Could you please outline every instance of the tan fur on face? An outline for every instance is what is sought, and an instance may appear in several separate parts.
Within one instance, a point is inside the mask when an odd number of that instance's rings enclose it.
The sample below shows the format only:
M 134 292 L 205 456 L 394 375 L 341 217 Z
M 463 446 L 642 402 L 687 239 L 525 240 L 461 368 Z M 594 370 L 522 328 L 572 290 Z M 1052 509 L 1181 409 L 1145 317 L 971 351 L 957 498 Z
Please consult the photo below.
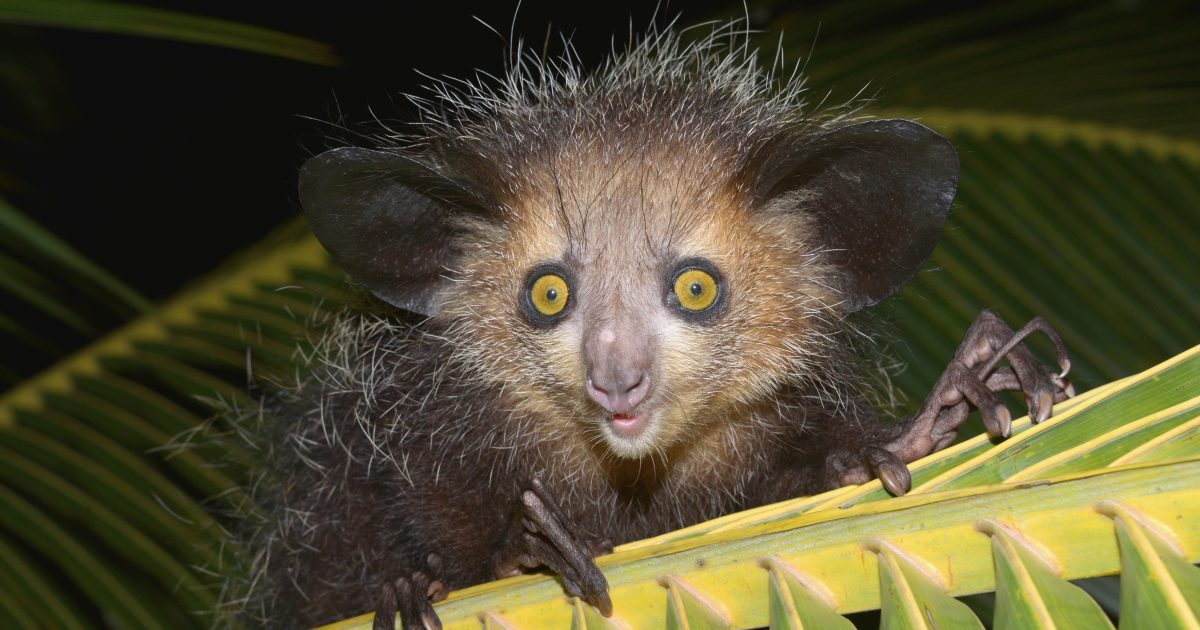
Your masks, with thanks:
M 473 235 L 486 241 L 470 248 L 456 283 L 443 304 L 467 364 L 485 366 L 477 374 L 503 387 L 518 423 L 538 423 L 540 435 L 601 446 L 620 457 L 659 456 L 738 409 L 766 403 L 782 383 L 811 377 L 807 364 L 822 347 L 822 336 L 831 333 L 833 295 L 824 285 L 827 272 L 810 240 L 804 217 L 751 206 L 731 176 L 734 167 L 703 138 L 689 144 L 650 139 L 650 128 L 626 128 L 620 136 L 576 138 L 571 148 L 549 155 L 541 169 L 525 173 L 517 193 L 507 200 L 503 229 Z M 655 412 L 648 434 L 632 446 L 607 437 L 603 429 L 609 415 L 585 394 L 586 371 L 581 356 L 585 336 L 594 326 L 616 321 L 619 334 L 647 333 L 654 342 L 653 391 L 640 407 Z M 726 303 L 720 316 L 703 324 L 686 321 L 666 305 L 669 275 L 677 261 L 699 257 L 713 263 L 723 276 Z M 530 269 L 545 263 L 563 264 L 572 273 L 572 313 L 549 330 L 541 330 L 524 321 L 518 305 Z
M 571 63 L 553 66 L 522 59 L 498 85 L 445 86 L 428 106 L 424 136 L 408 140 L 427 151 L 425 161 L 448 180 L 464 183 L 490 216 L 463 221 L 459 261 L 447 272 L 455 283 L 443 294 L 438 318 L 448 324 L 459 364 L 481 381 L 500 389 L 511 413 L 504 444 L 540 443 L 569 461 L 626 459 L 670 459 L 679 445 L 700 441 L 718 421 L 735 428 L 772 406 L 781 387 L 797 386 L 828 404 L 840 401 L 842 386 L 828 377 L 828 357 L 838 351 L 832 337 L 841 330 L 835 284 L 799 198 L 763 199 L 758 178 L 812 137 L 844 122 L 835 112 L 809 113 L 802 107 L 800 79 L 776 83 L 746 48 L 722 49 L 721 38 L 733 34 L 720 31 L 687 47 L 669 33 L 649 38 L 589 78 Z M 652 390 L 637 409 L 656 412 L 648 430 L 634 442 L 615 440 L 606 426 L 610 415 L 587 396 L 584 339 L 600 325 L 611 325 L 653 351 Z M 666 305 L 669 278 L 676 264 L 691 257 L 710 261 L 721 273 L 727 298 L 722 314 L 702 324 L 683 319 Z M 549 330 L 526 322 L 519 305 L 529 272 L 547 262 L 564 266 L 571 274 L 571 312 Z

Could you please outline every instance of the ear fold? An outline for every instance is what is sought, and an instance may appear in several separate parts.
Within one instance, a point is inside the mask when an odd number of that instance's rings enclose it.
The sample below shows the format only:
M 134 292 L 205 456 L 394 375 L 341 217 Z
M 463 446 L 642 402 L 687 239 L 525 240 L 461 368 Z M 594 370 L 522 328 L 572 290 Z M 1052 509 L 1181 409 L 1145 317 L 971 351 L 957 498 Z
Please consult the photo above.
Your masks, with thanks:
M 301 169 L 299 187 L 303 212 L 313 232 L 340 266 L 377 296 L 398 307 L 429 316 L 436 312 L 439 293 L 448 281 L 443 276 L 445 269 L 456 259 L 451 204 L 429 184 L 430 174 L 427 169 L 400 155 L 358 148 L 341 148 L 328 151 L 308 160 Z
M 822 243 L 829 249 L 833 263 L 843 271 L 842 284 L 848 312 L 870 306 L 891 295 L 912 278 L 931 253 L 939 237 L 956 190 L 959 173 L 958 156 L 949 141 L 927 127 L 907 120 L 877 120 L 847 126 L 823 134 L 760 179 L 767 200 L 793 195 L 800 205 L 796 210 L 814 215 Z

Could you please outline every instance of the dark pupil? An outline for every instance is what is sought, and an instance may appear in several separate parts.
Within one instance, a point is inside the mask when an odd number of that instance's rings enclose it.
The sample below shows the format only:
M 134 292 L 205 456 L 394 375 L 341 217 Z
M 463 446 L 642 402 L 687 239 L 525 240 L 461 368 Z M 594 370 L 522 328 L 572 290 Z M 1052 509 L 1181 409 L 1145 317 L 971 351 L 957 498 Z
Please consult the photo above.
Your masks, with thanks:
M 551 288 L 546 291 L 546 295 L 547 301 L 552 302 L 556 301 L 558 294 L 557 289 Z
M 703 288 L 699 282 L 694 282 L 689 286 L 689 290 L 692 295 L 696 297 L 700 296 L 703 290 Z

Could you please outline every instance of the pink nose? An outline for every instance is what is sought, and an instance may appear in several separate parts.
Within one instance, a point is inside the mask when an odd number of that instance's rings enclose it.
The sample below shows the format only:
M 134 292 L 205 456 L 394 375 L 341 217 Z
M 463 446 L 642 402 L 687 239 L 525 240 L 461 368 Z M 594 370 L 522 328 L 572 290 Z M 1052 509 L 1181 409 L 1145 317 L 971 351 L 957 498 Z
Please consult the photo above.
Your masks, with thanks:
M 596 378 L 590 374 L 587 380 L 586 387 L 588 395 L 596 402 L 611 413 L 620 414 L 628 414 L 641 402 L 649 390 L 651 378 L 646 372 L 640 370 L 632 373 L 624 373 L 620 371 L 608 374 L 609 378 Z

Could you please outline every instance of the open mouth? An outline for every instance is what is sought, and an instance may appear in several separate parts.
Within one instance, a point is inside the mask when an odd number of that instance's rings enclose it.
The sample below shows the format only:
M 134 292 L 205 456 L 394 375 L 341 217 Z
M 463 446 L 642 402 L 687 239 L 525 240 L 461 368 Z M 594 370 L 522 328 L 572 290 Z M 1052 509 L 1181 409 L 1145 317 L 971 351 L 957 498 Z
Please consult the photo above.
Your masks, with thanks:
M 629 440 L 633 440 L 639 437 L 645 432 L 649 425 L 649 417 L 647 413 L 641 411 L 632 414 L 618 413 L 614 413 L 610 415 L 609 424 L 612 431 L 617 437 Z

